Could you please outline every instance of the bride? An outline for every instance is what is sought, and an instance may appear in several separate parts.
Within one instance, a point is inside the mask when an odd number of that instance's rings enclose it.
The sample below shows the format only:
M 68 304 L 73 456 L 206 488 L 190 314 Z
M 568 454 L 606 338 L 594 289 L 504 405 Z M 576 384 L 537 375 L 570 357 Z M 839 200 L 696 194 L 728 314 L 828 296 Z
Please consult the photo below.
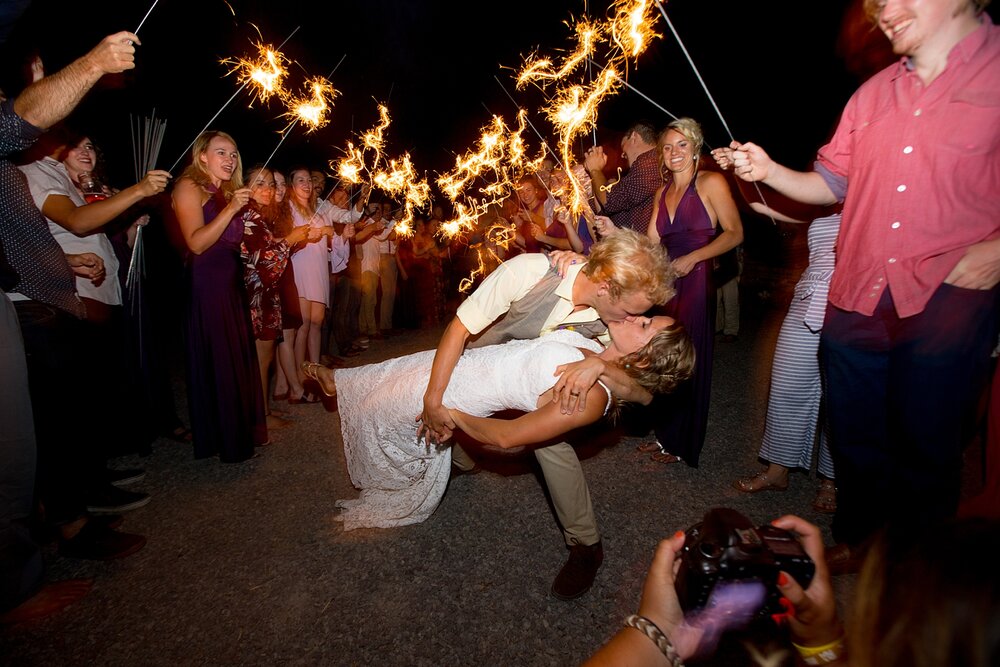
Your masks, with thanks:
M 482 443 L 510 448 L 543 442 L 602 418 L 616 402 L 604 385 L 595 384 L 587 394 L 585 411 L 563 415 L 551 392 L 559 366 L 591 357 L 620 367 L 651 393 L 665 393 L 690 376 L 694 365 L 694 349 L 682 326 L 669 317 L 634 317 L 607 325 L 613 341 L 607 348 L 570 330 L 556 331 L 544 337 L 467 350 L 457 364 L 443 399 L 461 430 Z M 423 394 L 436 351 L 432 349 L 364 367 L 332 370 L 315 363 L 303 364 L 304 373 L 318 382 L 326 395 L 338 397 L 343 442 L 351 481 L 362 492 L 358 499 L 336 501 L 345 530 L 367 527 L 393 527 L 423 522 L 433 513 L 445 492 L 451 469 L 450 444 L 430 444 L 417 437 L 414 418 L 421 414 Z M 514 420 L 493 419 L 486 416 L 508 408 L 527 412 Z

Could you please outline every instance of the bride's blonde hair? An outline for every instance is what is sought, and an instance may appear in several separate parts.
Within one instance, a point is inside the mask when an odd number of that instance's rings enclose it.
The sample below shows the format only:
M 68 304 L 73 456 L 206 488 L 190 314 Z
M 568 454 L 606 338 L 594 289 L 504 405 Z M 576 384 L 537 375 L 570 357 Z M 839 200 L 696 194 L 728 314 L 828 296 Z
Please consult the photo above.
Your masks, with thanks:
M 649 392 L 655 394 L 672 392 L 679 384 L 692 376 L 696 359 L 694 346 L 684 327 L 679 322 L 675 322 L 654 335 L 648 343 L 640 349 L 622 357 L 617 362 L 628 375 Z
M 693 374 L 696 358 L 694 346 L 684 327 L 679 322 L 675 322 L 654 335 L 647 344 L 638 350 L 620 358 L 615 363 L 638 384 L 652 394 L 668 393 L 674 391 L 679 384 L 689 379 Z M 613 422 L 618 416 L 621 404 L 627 402 L 612 394 L 608 413 Z

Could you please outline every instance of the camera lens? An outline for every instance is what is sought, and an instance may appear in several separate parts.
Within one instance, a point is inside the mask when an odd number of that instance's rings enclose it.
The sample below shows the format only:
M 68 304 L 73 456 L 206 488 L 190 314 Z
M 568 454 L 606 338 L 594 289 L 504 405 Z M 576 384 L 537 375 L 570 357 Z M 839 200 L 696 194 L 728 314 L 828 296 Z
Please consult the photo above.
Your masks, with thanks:
M 702 542 L 699 546 L 700 553 L 707 558 L 713 559 L 717 559 L 722 556 L 723 550 L 718 544 Z

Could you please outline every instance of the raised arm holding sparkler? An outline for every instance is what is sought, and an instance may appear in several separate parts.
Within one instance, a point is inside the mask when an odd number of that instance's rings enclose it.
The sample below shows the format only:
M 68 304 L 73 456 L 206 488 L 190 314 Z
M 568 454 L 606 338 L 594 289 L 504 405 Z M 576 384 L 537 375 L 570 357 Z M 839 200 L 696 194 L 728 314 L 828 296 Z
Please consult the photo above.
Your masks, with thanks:
M 587 149 L 584 164 L 593 181 L 593 195 L 602 208 L 601 212 L 614 220 L 616 225 L 641 233 L 645 232 L 652 210 L 655 193 L 664 181 L 657 164 L 655 131 L 648 122 L 637 122 L 629 128 L 621 141 L 621 148 L 629 166 L 629 171 L 615 183 L 609 186 L 604 171 L 609 161 L 601 145 Z
M 118 73 L 135 67 L 134 59 L 135 49 L 134 44 L 141 44 L 133 33 L 122 31 L 105 38 L 89 52 L 55 74 L 40 79 L 24 90 L 14 101 L 14 113 L 35 126 L 44 129 L 51 126 L 68 115 L 97 81 L 106 74 Z
M 762 182 L 794 200 L 803 203 L 819 205 L 831 205 L 836 203 L 837 199 L 820 174 L 816 171 L 802 172 L 796 171 L 777 163 L 759 146 L 751 142 L 743 143 L 733 141 L 728 148 L 715 149 L 712 154 L 722 169 L 732 168 L 735 175 L 747 182 Z
M 85 235 L 103 227 L 134 205 L 147 198 L 152 197 L 164 191 L 170 177 L 169 171 L 151 170 L 140 182 L 106 198 L 83 206 L 78 205 L 67 195 L 54 194 L 47 197 L 41 209 L 45 216 L 77 235 Z M 77 168 L 78 162 L 64 160 L 67 172 L 74 183 L 78 183 L 81 170 Z M 86 137 L 79 145 L 72 147 L 73 151 L 84 152 L 93 157 L 96 153 Z

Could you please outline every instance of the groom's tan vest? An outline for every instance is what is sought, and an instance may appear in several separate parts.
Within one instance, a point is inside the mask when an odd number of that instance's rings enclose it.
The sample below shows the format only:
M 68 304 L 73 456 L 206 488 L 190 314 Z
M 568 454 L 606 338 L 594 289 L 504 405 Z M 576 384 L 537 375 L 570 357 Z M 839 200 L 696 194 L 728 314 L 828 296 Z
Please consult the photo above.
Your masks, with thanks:
M 555 292 L 563 280 L 554 269 L 550 269 L 529 292 L 512 304 L 506 314 L 470 340 L 466 347 L 474 348 L 503 343 L 514 339 L 527 340 L 537 338 L 541 333 L 543 326 L 549 315 L 562 298 Z M 561 328 L 571 328 L 587 338 L 595 338 L 607 331 L 606 325 L 598 319 L 590 322 L 574 323 Z

